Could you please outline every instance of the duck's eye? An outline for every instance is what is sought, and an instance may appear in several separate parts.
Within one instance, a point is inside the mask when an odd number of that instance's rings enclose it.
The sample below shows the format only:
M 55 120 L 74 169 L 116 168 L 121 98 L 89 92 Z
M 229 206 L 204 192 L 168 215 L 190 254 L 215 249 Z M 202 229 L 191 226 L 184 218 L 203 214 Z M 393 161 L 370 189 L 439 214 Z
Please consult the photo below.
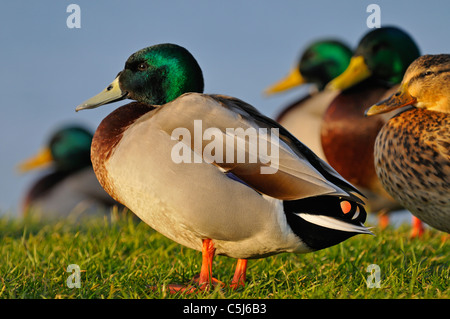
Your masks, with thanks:
M 376 53 L 381 50 L 384 49 L 388 48 L 390 46 L 387 43 L 383 42 L 378 42 L 380 43 L 376 43 L 372 48 L 372 52 Z
M 145 63 L 140 63 L 139 65 L 138 63 L 137 69 L 140 71 L 145 71 L 148 67 L 149 66 Z
M 428 76 L 433 74 L 433 72 L 431 71 L 427 71 L 423 73 L 422 72 L 422 76 Z

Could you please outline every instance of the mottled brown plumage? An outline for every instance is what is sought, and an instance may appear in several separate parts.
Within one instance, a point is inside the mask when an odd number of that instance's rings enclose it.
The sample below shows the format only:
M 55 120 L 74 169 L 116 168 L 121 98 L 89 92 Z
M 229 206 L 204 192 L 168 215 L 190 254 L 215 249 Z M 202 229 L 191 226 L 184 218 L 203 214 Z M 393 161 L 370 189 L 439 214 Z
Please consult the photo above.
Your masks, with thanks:
M 414 212 L 417 217 L 427 223 L 433 225 L 434 221 L 441 220 L 435 227 L 450 233 L 450 223 L 443 220 L 450 219 L 450 117 L 447 113 L 436 112 L 414 108 L 398 115 L 388 122 L 382 129 L 376 141 L 375 150 L 375 164 L 378 175 L 387 191 L 407 208 Z
M 450 55 L 428 55 L 418 58 L 407 70 L 399 90 L 388 99 L 373 106 L 367 111 L 368 116 L 410 105 L 414 107 L 393 117 L 381 130 L 376 140 L 375 147 L 375 164 L 377 173 L 383 185 L 389 193 L 421 220 L 442 231 L 450 232 Z

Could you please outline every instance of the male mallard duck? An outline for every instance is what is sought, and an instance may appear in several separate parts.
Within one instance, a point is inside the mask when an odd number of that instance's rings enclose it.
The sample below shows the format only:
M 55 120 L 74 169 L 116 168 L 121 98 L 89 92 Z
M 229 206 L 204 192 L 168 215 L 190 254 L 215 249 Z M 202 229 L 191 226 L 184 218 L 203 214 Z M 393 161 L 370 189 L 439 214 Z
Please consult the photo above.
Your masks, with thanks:
M 367 108 L 392 93 L 393 88 L 400 83 L 404 73 L 411 62 L 420 55 L 419 50 L 411 37 L 403 31 L 394 27 L 383 27 L 368 32 L 360 41 L 348 67 L 342 74 L 330 82 L 327 87 L 333 89 L 343 90 L 331 103 L 325 113 L 322 126 L 321 139 L 326 159 L 331 166 L 350 182 L 360 188 L 369 198 L 368 205 L 372 211 L 388 212 L 402 207 L 384 190 L 375 172 L 373 153 L 373 148 L 377 134 L 388 118 L 383 116 L 368 118 L 363 115 Z M 381 222 L 386 218 L 386 214 L 382 214 Z
M 111 196 L 129 208 L 152 228 L 178 243 L 202 252 L 202 266 L 198 282 L 203 290 L 210 282 L 214 254 L 230 256 L 239 260 L 232 283 L 233 288 L 244 284 L 248 258 L 264 257 L 283 252 L 305 253 L 334 245 L 357 234 L 371 233 L 363 224 L 366 214 L 357 190 L 276 122 L 263 115 L 250 105 L 233 97 L 203 94 L 203 78 L 201 69 L 194 58 L 185 48 L 172 44 L 161 44 L 145 48 L 131 55 L 125 63 L 125 67 L 105 90 L 78 106 L 76 110 L 88 109 L 127 98 L 137 100 L 115 110 L 102 121 L 94 135 L 91 152 L 94 170 L 101 184 Z M 245 160 L 255 155 L 258 146 L 271 151 L 270 157 L 257 157 L 255 161 Z M 185 289 L 171 284 L 170 290 Z
M 321 40 L 315 42 L 308 46 L 301 56 L 299 62 L 291 71 L 288 76 L 270 87 L 265 92 L 269 95 L 280 92 L 305 84 L 311 84 L 315 87 L 314 91 L 291 104 L 282 110 L 280 114 L 276 117 L 276 121 L 282 125 L 292 134 L 299 139 L 323 160 L 325 160 L 320 139 L 320 133 L 323 114 L 328 106 L 338 93 L 338 91 L 324 90 L 325 85 L 344 71 L 347 67 L 352 55 L 351 49 L 345 44 L 337 40 Z
M 380 102 L 373 106 L 367 111 L 367 116 L 391 111 L 398 108 L 408 106 L 412 107 L 393 117 L 384 125 L 376 139 L 375 148 L 375 163 L 376 171 L 383 185 L 391 195 L 418 218 L 436 229 L 450 233 L 450 54 L 442 54 L 438 55 L 425 55 L 415 60 L 408 68 L 398 91 L 387 99 Z
M 50 173 L 41 178 L 27 191 L 22 204 L 22 210 L 25 215 L 31 210 L 45 217 L 66 217 L 70 214 L 74 215 L 103 212 L 117 204 L 101 187 L 93 171 L 90 159 L 90 148 L 93 135 L 87 129 L 77 126 L 67 126 L 53 133 L 47 146 L 40 151 L 37 155 L 21 164 L 18 168 L 24 172 L 45 166 L 52 165 L 53 169 Z

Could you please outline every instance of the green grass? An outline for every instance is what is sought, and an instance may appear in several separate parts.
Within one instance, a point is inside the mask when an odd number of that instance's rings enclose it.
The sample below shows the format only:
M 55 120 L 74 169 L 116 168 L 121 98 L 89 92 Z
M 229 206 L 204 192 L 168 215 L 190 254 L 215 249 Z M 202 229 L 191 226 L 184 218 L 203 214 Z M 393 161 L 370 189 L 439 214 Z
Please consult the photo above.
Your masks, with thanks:
M 442 241 L 443 233 L 428 229 L 423 239 L 409 239 L 410 229 L 406 226 L 381 232 L 375 229 L 376 236 L 359 235 L 336 246 L 317 252 L 303 255 L 283 254 L 263 259 L 249 261 L 246 286 L 236 291 L 229 289 L 217 289 L 197 294 L 168 294 L 164 286 L 170 283 L 185 283 L 200 271 L 201 253 L 178 245 L 129 216 L 115 214 L 114 222 L 99 218 L 76 224 L 67 221 L 51 222 L 36 220 L 21 220 L 0 216 L 0 298 L 8 299 L 15 298 L 74 298 L 78 299 L 93 298 L 257 298 L 437 298 L 450 298 L 449 279 L 450 248 L 447 242 Z M 234 272 L 235 260 L 222 256 L 216 256 L 213 267 L 214 277 L 229 283 Z M 66 282 L 70 274 L 66 270 L 69 264 L 78 264 L 81 270 L 81 288 L 68 288 Z M 377 264 L 380 268 L 380 288 L 367 288 L 367 266 Z M 158 286 L 155 291 L 150 286 Z

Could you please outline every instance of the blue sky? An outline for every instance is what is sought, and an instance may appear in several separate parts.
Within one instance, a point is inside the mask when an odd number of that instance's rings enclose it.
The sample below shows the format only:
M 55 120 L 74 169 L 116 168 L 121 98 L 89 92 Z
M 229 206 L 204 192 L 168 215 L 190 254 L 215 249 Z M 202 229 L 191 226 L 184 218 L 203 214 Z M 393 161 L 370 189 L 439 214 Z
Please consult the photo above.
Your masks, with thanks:
M 204 72 L 206 93 L 218 93 L 231 95 L 247 101 L 267 115 L 273 116 L 286 104 L 304 94 L 308 88 L 297 89 L 276 97 L 267 98 L 261 93 L 265 88 L 286 74 L 296 61 L 304 47 L 318 38 L 335 37 L 342 39 L 354 48 L 362 36 L 369 31 L 365 21 L 369 15 L 366 11 L 367 6 L 372 3 L 380 5 L 382 26 L 395 25 L 407 30 L 415 39 L 423 54 L 450 53 L 448 40 L 450 1 L 323 1 L 282 1 L 230 0 L 226 1 L 198 0 L 183 1 L 165 0 L 136 1 L 101 0 L 93 1 L 73 0 L 69 1 L 2 1 L 0 5 L 0 103 L 2 112 L 0 126 L 0 213 L 16 213 L 22 193 L 42 172 L 31 172 L 25 175 L 18 174 L 15 169 L 17 163 L 35 153 L 54 130 L 65 124 L 79 123 L 94 131 L 101 119 L 121 104 L 117 103 L 89 111 L 74 113 L 75 106 L 97 93 L 113 80 L 130 54 L 149 45 L 170 42 L 184 46 L 195 56 Z M 67 6 L 73 2 L 81 7 L 81 29 L 69 29 L 66 24 Z

